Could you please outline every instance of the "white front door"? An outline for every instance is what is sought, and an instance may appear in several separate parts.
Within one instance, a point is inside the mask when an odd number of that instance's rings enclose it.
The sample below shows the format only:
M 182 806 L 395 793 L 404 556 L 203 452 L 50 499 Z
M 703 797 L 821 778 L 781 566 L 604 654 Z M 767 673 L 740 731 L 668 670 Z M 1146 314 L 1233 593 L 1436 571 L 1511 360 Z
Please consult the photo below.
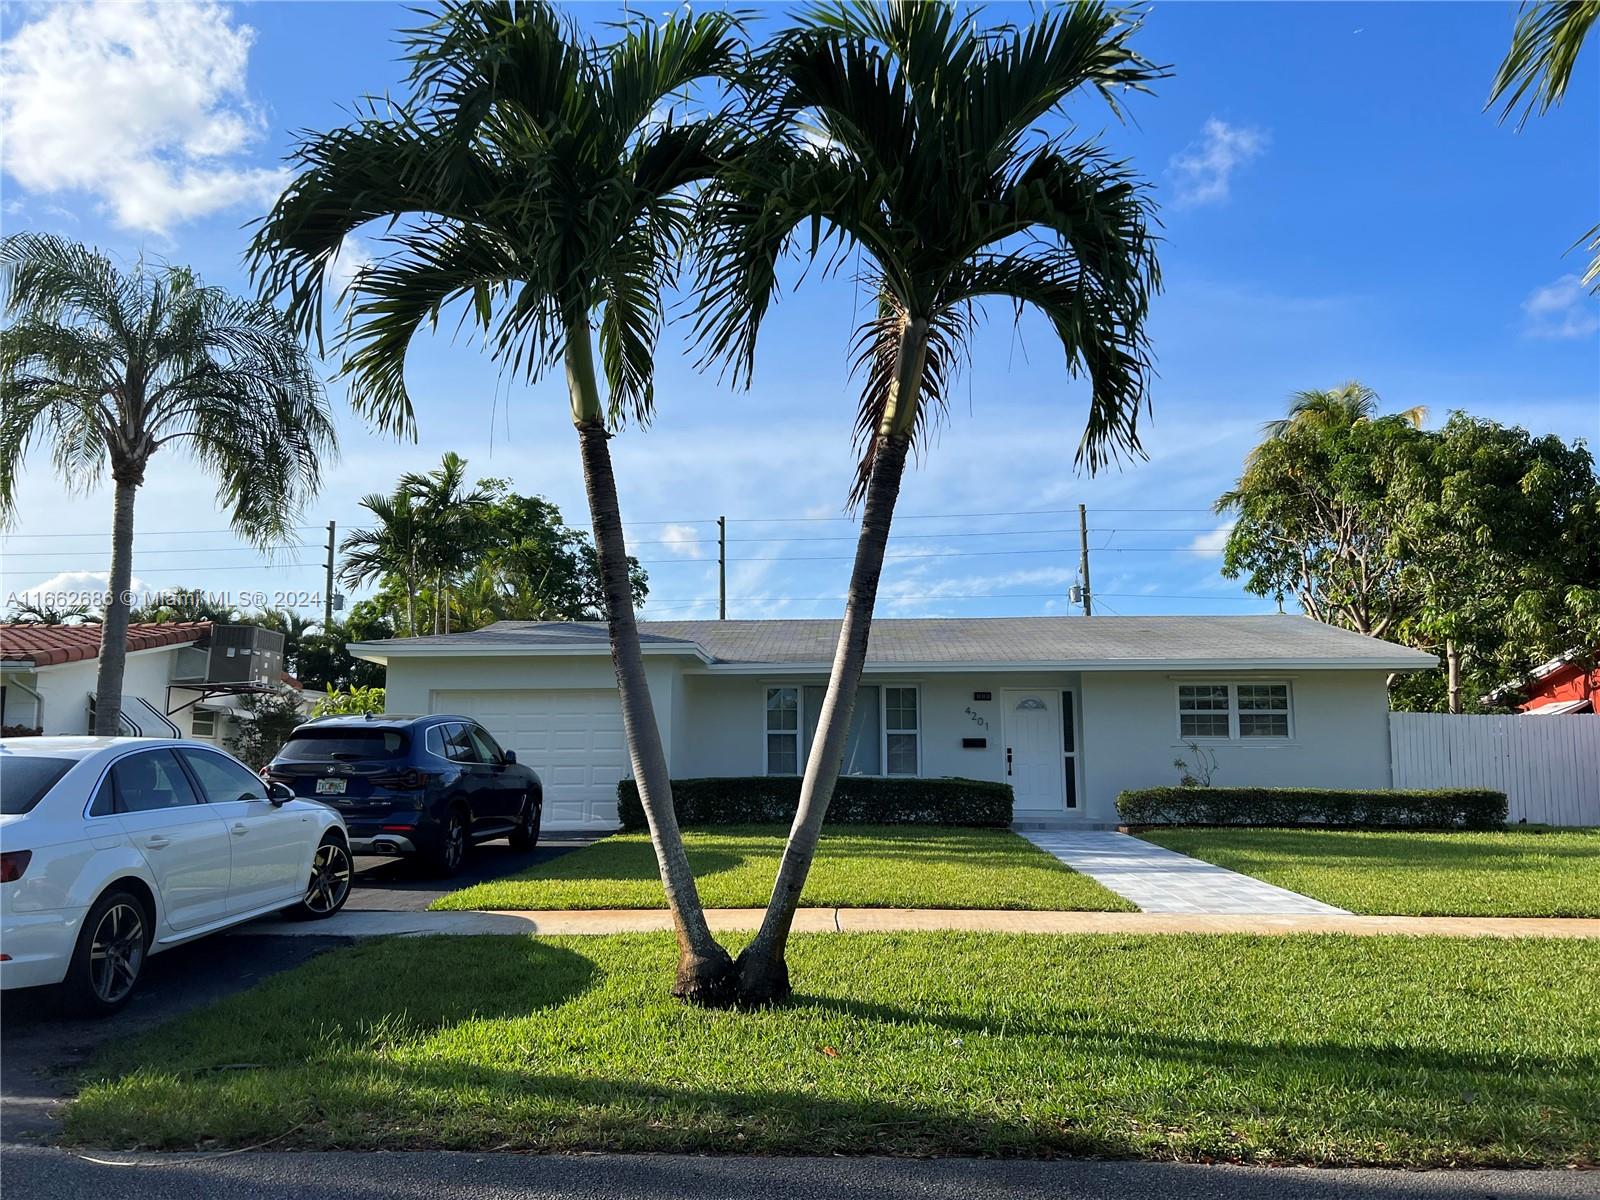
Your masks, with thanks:
M 432 712 L 470 716 L 482 724 L 503 748 L 515 751 L 519 763 L 529 767 L 541 777 L 544 798 L 543 827 L 554 830 L 613 829 L 617 826 L 617 784 L 630 771 L 618 695 L 615 690 L 552 689 L 507 691 L 435 691 L 431 697 Z
M 1006 781 L 1012 785 L 1015 797 L 1015 811 L 1018 818 L 1041 813 L 1058 814 L 1064 811 L 1064 763 L 1062 737 L 1061 693 L 1057 690 L 1007 689 L 1002 692 L 1002 716 L 1006 762 Z

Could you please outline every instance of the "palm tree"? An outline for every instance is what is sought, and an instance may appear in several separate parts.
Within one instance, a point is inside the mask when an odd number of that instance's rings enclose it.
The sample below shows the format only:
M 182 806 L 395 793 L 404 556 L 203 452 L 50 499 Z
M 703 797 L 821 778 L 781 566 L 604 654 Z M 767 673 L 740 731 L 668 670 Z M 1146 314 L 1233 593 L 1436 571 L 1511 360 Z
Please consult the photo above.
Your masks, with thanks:
M 12 609 L 8 619 L 20 623 L 53 626 L 80 624 L 101 624 L 101 617 L 93 612 L 88 605 L 81 604 L 58 608 L 39 602 L 19 600 Z
M 403 379 L 405 351 L 419 328 L 458 301 L 500 366 L 530 380 L 563 363 L 604 583 L 605 607 L 626 735 L 681 950 L 675 994 L 706 1003 L 727 998 L 732 962 L 708 931 L 674 816 L 666 762 L 651 703 L 633 610 L 626 550 L 608 444 L 615 426 L 647 422 L 653 409 L 653 355 L 661 324 L 661 294 L 673 281 L 690 226 L 690 189 L 710 174 L 722 153 L 725 124 L 716 118 L 680 121 L 673 111 L 679 93 L 708 88 L 737 65 L 736 21 L 725 12 L 631 21 L 614 42 L 598 45 L 541 3 L 447 0 L 432 22 L 408 34 L 409 97 L 373 102 L 354 125 L 304 140 L 295 152 L 299 173 L 258 231 L 252 251 L 262 284 L 270 294 L 285 293 L 301 331 L 320 337 L 323 279 L 344 238 L 372 220 L 390 221 L 381 260 L 353 283 L 339 343 L 355 404 L 392 428 L 411 426 L 411 402 Z M 609 398 L 599 389 L 593 343 L 596 335 Z
M 54 466 L 71 488 L 92 488 L 108 465 L 114 486 L 112 553 L 96 689 L 95 733 L 115 734 L 119 723 L 129 612 L 135 499 L 153 455 L 168 445 L 185 443 L 194 462 L 219 481 L 221 502 L 238 534 L 262 547 L 287 539 L 305 502 L 318 488 L 323 461 L 334 449 L 333 428 L 321 385 L 295 332 L 271 305 L 208 286 L 182 267 L 119 269 L 100 252 L 54 235 L 23 233 L 0 242 L 0 260 L 9 324 L 0 334 L 0 384 L 6 399 L 0 422 L 0 519 L 12 515 L 21 463 L 36 439 L 51 443 Z
M 1279 439 L 1297 430 L 1310 429 L 1327 430 L 1344 429 L 1376 419 L 1380 399 L 1376 391 L 1353 380 L 1333 389 L 1299 391 L 1292 395 L 1285 417 L 1265 423 L 1261 429 L 1266 440 Z M 1428 409 L 1419 405 L 1390 414 L 1419 429 L 1425 423 Z
M 1504 99 L 1501 123 L 1522 108 L 1517 124 L 1519 130 L 1536 111 L 1542 115 L 1563 101 L 1579 51 L 1600 17 L 1600 0 L 1540 0 L 1522 4 L 1510 48 L 1497 73 L 1486 108 Z M 1573 245 L 1585 244 L 1594 254 L 1582 282 L 1600 291 L 1600 224 L 1596 224 Z
M 428 473 L 407 473 L 401 477 L 398 489 L 409 497 L 418 526 L 417 553 L 419 568 L 433 580 L 433 633 L 449 633 L 450 590 L 456 577 L 475 560 L 487 534 L 486 519 L 494 494 L 480 483 L 469 491 L 466 487 L 466 460 L 452 450 L 443 456 L 440 467 Z
M 341 563 L 340 580 L 353 590 L 388 576 L 398 577 L 404 584 L 406 596 L 406 636 L 416 636 L 416 597 L 420 581 L 418 550 L 420 540 L 419 517 L 412 494 L 401 487 L 391 495 L 370 494 L 362 498 L 360 505 L 374 516 L 376 523 L 372 528 L 354 530 L 340 542 Z
M 876 299 L 876 313 L 856 331 L 857 363 L 865 378 L 856 426 L 860 458 L 852 500 L 862 503 L 861 529 L 836 653 L 789 840 L 763 926 L 738 963 L 742 1001 L 762 1004 L 788 995 L 785 943 L 841 764 L 891 522 L 908 452 L 941 413 L 986 299 L 1041 311 L 1061 344 L 1068 372 L 1089 378 L 1088 416 L 1076 461 L 1094 470 L 1120 451 L 1138 452 L 1137 419 L 1146 402 L 1147 355 L 1143 321 L 1159 275 L 1145 191 L 1126 169 L 1086 140 L 1042 135 L 1036 126 L 1082 87 L 1094 90 L 1117 110 L 1117 95 L 1161 74 L 1128 46 L 1137 20 L 1090 2 L 1048 11 L 1027 28 L 979 29 L 972 15 L 941 3 L 859 4 L 817 7 L 773 44 L 758 67 L 777 129 L 721 175 L 704 199 L 710 234 L 697 329 L 710 356 L 731 361 L 738 379 L 748 383 L 759 324 L 777 290 L 777 263 L 796 241 L 836 263 L 856 248 Z

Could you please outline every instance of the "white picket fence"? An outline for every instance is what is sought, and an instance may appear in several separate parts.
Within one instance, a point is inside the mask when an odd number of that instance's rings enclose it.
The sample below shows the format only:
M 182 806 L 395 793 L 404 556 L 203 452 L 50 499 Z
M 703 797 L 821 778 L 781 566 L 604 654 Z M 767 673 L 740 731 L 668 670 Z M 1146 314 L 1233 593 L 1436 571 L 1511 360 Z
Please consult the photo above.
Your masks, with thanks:
M 1510 822 L 1600 826 L 1600 716 L 1452 715 L 1392 712 L 1389 719 L 1393 783 L 1396 788 L 1482 787 L 1506 792 Z

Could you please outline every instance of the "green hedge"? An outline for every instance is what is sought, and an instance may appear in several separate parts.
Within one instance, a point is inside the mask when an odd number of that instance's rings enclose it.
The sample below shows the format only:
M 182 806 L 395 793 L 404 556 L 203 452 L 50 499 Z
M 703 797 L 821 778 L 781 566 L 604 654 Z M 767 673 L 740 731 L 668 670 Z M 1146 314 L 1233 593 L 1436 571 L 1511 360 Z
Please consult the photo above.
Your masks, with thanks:
M 1121 819 L 1129 825 L 1219 825 L 1493 829 L 1504 825 L 1508 813 L 1505 793 L 1472 789 L 1352 791 L 1303 788 L 1247 788 L 1166 786 L 1121 792 L 1116 802 Z
M 849 776 L 840 778 L 826 816 L 829 824 L 923 824 L 957 826 L 1006 827 L 1012 822 L 1013 793 L 1010 784 L 959 778 L 875 778 Z M 672 781 L 674 806 L 681 825 L 758 824 L 790 824 L 799 803 L 800 777 L 762 777 L 689 778 Z M 634 779 L 623 779 L 618 786 L 618 813 L 624 829 L 642 829 L 647 826 Z

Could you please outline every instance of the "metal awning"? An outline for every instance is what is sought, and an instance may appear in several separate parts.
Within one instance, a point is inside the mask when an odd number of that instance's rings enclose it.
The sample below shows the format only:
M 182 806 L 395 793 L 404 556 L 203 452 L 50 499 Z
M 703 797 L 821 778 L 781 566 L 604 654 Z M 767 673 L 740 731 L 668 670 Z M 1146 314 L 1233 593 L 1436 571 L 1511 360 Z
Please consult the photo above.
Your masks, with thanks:
M 159 709 L 141 696 L 123 694 L 119 721 L 119 729 L 134 736 L 145 737 L 161 737 L 182 738 L 183 732 Z
M 1526 710 L 1527 715 L 1559 715 L 1591 712 L 1593 707 L 1592 701 L 1585 699 L 1577 699 L 1569 701 L 1553 701 Z

